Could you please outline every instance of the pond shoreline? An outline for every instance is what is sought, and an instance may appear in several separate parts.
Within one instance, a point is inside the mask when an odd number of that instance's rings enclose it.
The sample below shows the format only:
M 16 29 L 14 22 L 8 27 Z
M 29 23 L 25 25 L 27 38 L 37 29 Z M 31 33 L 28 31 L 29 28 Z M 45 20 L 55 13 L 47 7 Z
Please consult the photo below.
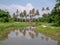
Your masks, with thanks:
M 60 37 L 60 30 L 59 29 L 60 29 L 60 27 L 53 27 L 53 28 L 51 28 L 52 26 L 51 26 L 47 23 L 47 25 L 46 24 L 44 25 L 44 24 L 41 25 L 41 24 L 39 25 L 38 23 L 36 24 L 35 22 L 36 29 L 34 29 L 43 34 L 47 35 L 47 36 L 52 36 L 54 38 L 54 37 L 57 37 L 55 38 L 56 39 L 56 38 L 60 40 L 59 36 Z M 3 34 L 5 31 L 9 32 L 7 30 L 10 30 L 10 29 L 12 30 L 16 28 L 23 28 L 23 27 L 31 26 L 32 24 L 28 22 L 19 22 L 19 23 L 2 23 L 0 24 L 0 35 Z M 6 28 L 8 28 L 6 29 Z M 34 22 L 33 22 L 34 23 Z M 38 24 L 38 25 L 37 25 Z
M 13 22 L 11 23 L 0 23 L 0 30 L 2 30 L 6 28 L 13 27 L 21 27 L 30 26 L 31 24 L 27 22 L 23 22 L 15 23 L 17 22 Z
M 56 39 L 56 37 L 59 41 L 60 39 L 60 27 L 55 27 L 50 25 L 52 24 L 46 23 L 40 23 L 40 25 L 37 25 L 36 28 L 37 31 L 50 37 L 51 35 L 51 37 Z
M 31 24 L 27 22 L 21 22 L 17 23 L 13 22 L 15 23 L 0 23 L 0 35 L 5 31 L 9 29 L 10 27 L 10 29 L 19 28 L 30 26 L 31 26 Z

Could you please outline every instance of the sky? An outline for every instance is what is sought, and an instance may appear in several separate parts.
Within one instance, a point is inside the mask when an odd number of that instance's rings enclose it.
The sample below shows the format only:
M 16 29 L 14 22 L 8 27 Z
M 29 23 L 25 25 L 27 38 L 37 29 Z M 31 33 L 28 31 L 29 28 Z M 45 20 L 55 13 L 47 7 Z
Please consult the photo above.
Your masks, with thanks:
M 44 8 L 49 7 L 50 9 L 51 10 L 52 10 L 56 3 L 56 0 L 0 0 L 0 9 L 6 10 L 4 9 L 6 9 L 11 13 L 15 11 L 17 10 L 15 9 L 19 9 L 20 12 L 24 10 L 27 10 L 27 12 L 33 8 L 41 10 L 43 6 Z M 40 10 L 40 12 L 41 12 L 41 11 Z

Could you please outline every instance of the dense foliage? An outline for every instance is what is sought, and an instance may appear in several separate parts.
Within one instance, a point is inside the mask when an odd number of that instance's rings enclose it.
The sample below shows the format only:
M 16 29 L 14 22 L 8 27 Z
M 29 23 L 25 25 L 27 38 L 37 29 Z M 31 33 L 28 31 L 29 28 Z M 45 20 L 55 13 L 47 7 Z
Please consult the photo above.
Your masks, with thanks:
M 50 14 L 49 13 L 45 14 L 42 15 L 42 17 L 35 19 L 37 18 L 32 18 L 36 16 L 36 15 L 39 16 L 40 15 L 39 12 L 38 8 L 37 11 L 34 7 L 33 9 L 29 11 L 29 12 L 28 14 L 26 10 L 22 11 L 24 12 L 19 12 L 18 8 L 14 14 L 13 12 L 13 16 L 12 20 L 14 21 L 25 22 L 31 20 L 34 22 L 43 22 L 54 23 L 56 25 L 60 25 L 60 0 L 55 1 L 57 2 L 55 6 L 52 10 Z M 8 11 L 4 11 L 0 9 L 0 22 L 9 22 L 11 19 L 11 17 Z M 44 6 L 42 9 L 42 12 L 46 10 L 47 11 L 49 11 L 50 10 L 48 6 L 45 10 Z M 30 19 L 27 18 L 30 17 Z M 25 20 L 24 18 L 25 16 Z M 21 18 L 18 18 L 19 17 Z
M 50 14 L 43 14 L 42 18 L 40 18 L 40 21 L 44 22 L 53 23 L 55 24 L 53 25 L 59 26 L 60 24 L 60 0 L 57 0 L 57 2 L 55 6 L 51 12 Z M 42 8 L 42 11 L 44 11 L 44 8 Z M 49 10 L 49 8 L 45 8 L 48 10 Z
M 10 18 L 11 18 L 8 11 L 7 12 L 0 9 L 0 22 L 9 22 Z
M 33 20 L 33 17 L 37 15 L 39 16 L 40 14 L 39 15 L 39 10 L 37 9 L 36 11 L 35 8 L 34 8 L 32 9 L 27 13 L 27 11 L 25 9 L 23 12 L 19 12 L 17 8 L 17 10 L 14 14 L 13 12 L 13 20 L 16 21 L 21 22 L 19 21 L 24 22 L 31 20 Z M 18 18 L 19 17 L 21 18 Z
M 51 15 L 49 15 L 49 22 L 54 22 L 56 26 L 57 25 L 60 25 L 60 0 L 57 0 L 57 2 L 54 8 L 51 13 Z

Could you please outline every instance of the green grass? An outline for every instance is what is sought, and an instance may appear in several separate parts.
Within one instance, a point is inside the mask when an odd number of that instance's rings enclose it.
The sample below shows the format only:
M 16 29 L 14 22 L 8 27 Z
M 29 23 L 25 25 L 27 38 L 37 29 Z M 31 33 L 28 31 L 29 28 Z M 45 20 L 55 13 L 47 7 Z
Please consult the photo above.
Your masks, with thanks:
M 34 22 L 32 23 L 35 23 L 36 27 L 36 29 L 37 31 L 47 35 L 50 36 L 60 37 L 60 27 L 58 27 L 52 26 L 52 23 L 48 23 L 36 22 L 37 23 Z M 12 27 L 18 28 L 27 27 L 25 26 L 30 26 L 32 24 L 28 22 L 14 22 L 12 23 L 0 23 L 0 35 L 2 35 L 3 33 L 7 33 L 11 32 L 7 30 L 13 30 L 14 28 Z M 43 25 L 47 26 L 45 27 L 41 26 Z M 5 29 L 6 29 L 6 30 L 5 31 Z M 59 39 L 60 39 L 60 38 L 59 37 Z
M 12 23 L 0 23 L 0 30 L 4 30 L 5 28 L 14 27 L 22 27 L 29 26 L 31 24 L 27 22 L 14 22 Z
M 39 31 L 46 32 L 47 33 L 58 34 L 60 35 L 60 27 L 52 27 L 54 28 L 50 27 L 45 27 L 37 26 L 36 30 L 37 29 Z
M 11 23 L 0 23 L 0 40 L 6 39 L 3 37 L 7 37 L 7 34 L 10 33 L 11 29 L 12 31 L 18 28 L 20 29 L 21 28 L 26 27 L 31 25 L 31 23 L 25 22 L 15 22 Z M 0 43 L 0 45 L 1 45 L 1 44 Z
M 0 45 L 2 45 L 1 43 Z
M 54 37 L 56 38 L 56 37 L 60 39 L 59 36 L 60 38 L 60 27 L 50 26 L 53 24 L 51 23 L 39 23 L 40 25 L 37 24 L 36 29 L 37 31 L 43 34 Z M 43 25 L 47 26 L 45 27 L 41 26 Z
M 14 28 L 22 28 L 23 27 L 30 26 L 31 24 L 27 22 L 0 23 L 0 34 L 2 34 L 3 32 L 6 32 L 6 30 L 8 31 L 9 30 Z M 7 29 L 8 29 L 8 30 Z

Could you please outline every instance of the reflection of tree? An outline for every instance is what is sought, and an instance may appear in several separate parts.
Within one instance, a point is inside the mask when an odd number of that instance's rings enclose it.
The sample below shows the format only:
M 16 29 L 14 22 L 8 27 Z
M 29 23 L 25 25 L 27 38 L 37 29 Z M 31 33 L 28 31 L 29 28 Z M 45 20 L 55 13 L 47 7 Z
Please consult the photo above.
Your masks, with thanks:
M 24 37 L 26 34 L 26 30 L 24 30 L 23 33 Z
M 44 40 L 45 39 L 47 42 L 49 38 L 47 36 L 46 38 L 42 36 L 41 35 L 41 39 Z
M 30 38 L 34 38 L 34 34 L 30 32 L 29 31 L 29 35 L 32 37 Z
M 41 36 L 41 39 L 44 40 L 44 38 L 45 37 Z
M 48 41 L 48 38 L 46 36 L 46 41 Z
M 60 39 L 57 44 L 58 45 L 60 45 Z
M 30 29 L 31 31 L 31 27 L 30 25 Z
M 18 36 L 18 32 L 16 32 L 16 36 Z
M 34 30 L 34 31 L 36 35 L 37 38 L 38 36 L 38 31 Z
M 2 35 L 1 33 L 0 40 L 4 40 L 8 38 L 8 34 L 11 32 L 8 31 L 4 32 Z
M 36 32 L 36 37 L 38 37 L 38 32 Z
M 23 31 L 21 27 L 20 32 L 22 32 Z

